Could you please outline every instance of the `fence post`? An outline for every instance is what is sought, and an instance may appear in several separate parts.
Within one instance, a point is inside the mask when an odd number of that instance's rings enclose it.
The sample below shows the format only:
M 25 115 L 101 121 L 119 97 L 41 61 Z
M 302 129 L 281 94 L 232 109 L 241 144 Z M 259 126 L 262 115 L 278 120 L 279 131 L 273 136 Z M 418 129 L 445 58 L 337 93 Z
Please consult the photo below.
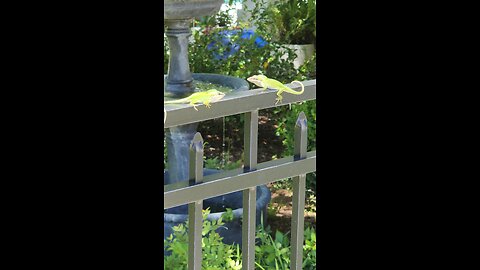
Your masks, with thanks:
M 255 263 L 255 244 L 256 222 L 256 187 L 252 187 L 243 191 L 243 208 L 242 241 L 242 270 L 254 270 L 255 268 L 254 261 Z M 244 171 L 253 171 L 257 169 L 258 147 L 258 121 L 259 111 L 255 110 L 245 114 L 245 127 L 244 138 L 245 158 Z
M 291 265 L 290 269 L 301 270 L 302 268 L 303 254 L 304 228 L 304 214 L 305 204 L 306 182 L 306 173 L 293 178 L 292 218 L 291 259 Z M 304 112 L 301 112 L 296 122 L 295 129 L 295 135 L 294 160 L 306 159 L 308 138 L 307 120 Z
M 203 219 L 202 215 L 203 203 L 203 199 L 189 204 L 188 207 L 188 236 L 189 240 L 188 257 L 188 270 L 201 270 L 202 256 L 202 233 Z M 200 133 L 197 132 L 194 137 L 190 146 L 189 175 L 189 180 L 191 184 L 197 184 L 203 182 L 203 157 L 204 153 L 203 144 L 203 139 Z

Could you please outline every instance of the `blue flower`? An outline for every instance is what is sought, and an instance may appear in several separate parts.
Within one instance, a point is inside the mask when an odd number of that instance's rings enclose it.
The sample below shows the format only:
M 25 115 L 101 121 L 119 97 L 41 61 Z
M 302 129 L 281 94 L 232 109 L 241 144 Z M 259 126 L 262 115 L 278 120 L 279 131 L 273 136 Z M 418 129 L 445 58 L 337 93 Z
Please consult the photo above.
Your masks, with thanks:
M 245 29 L 247 30 L 243 30 L 242 33 L 241 38 L 244 39 L 249 39 L 254 35 L 254 31 L 251 29 Z
M 262 48 L 268 44 L 269 43 L 262 39 L 260 36 L 257 36 L 255 40 L 255 45 L 256 43 L 257 47 Z
M 210 50 L 214 49 L 214 44 L 215 46 L 216 42 L 211 42 L 211 43 L 207 45 L 207 49 Z
M 241 38 L 246 39 L 251 39 L 251 37 L 255 35 L 254 30 L 252 29 L 246 29 L 244 30 L 243 30 Z M 255 41 L 255 45 L 260 48 L 264 47 L 267 43 L 262 37 L 258 36 L 256 36 Z
M 222 55 L 217 52 L 213 51 L 213 55 L 216 60 L 224 60 L 238 52 L 240 49 L 240 45 L 236 43 L 231 43 L 231 37 L 238 34 L 240 30 L 224 30 L 217 33 L 221 40 L 218 42 L 214 41 L 207 45 L 207 50 L 215 50 L 218 46 L 217 43 L 221 43 L 222 47 L 226 47 Z M 251 39 L 255 34 L 253 29 L 243 29 L 240 38 L 245 39 Z M 255 41 L 255 45 L 260 48 L 264 47 L 268 43 L 261 37 L 256 35 Z

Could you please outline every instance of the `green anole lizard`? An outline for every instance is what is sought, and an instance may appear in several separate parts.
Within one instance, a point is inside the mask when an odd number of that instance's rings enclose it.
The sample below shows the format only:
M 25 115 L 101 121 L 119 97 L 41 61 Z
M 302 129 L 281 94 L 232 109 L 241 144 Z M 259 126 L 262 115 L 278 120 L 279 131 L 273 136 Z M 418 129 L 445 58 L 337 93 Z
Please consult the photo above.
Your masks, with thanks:
M 278 101 L 274 104 L 277 104 L 282 101 L 283 97 L 281 96 L 282 92 L 285 92 L 296 95 L 300 95 L 304 93 L 304 86 L 301 82 L 297 81 L 292 81 L 292 83 L 297 83 L 301 85 L 302 89 L 302 90 L 298 91 L 298 92 L 286 86 L 280 82 L 276 80 L 272 79 L 269 78 L 264 75 L 256 75 L 249 77 L 247 80 L 252 83 L 258 86 L 263 88 L 263 90 L 266 90 L 267 88 L 277 90 L 277 94 L 278 98 L 276 100 Z
M 222 99 L 225 95 L 225 93 L 223 93 L 215 89 L 211 89 L 211 90 L 193 93 L 193 94 L 189 96 L 182 99 L 175 100 L 169 101 L 165 101 L 164 104 L 184 104 L 188 103 L 188 104 L 193 106 L 194 109 L 198 111 L 196 107 L 197 104 L 203 104 L 208 108 L 212 107 L 211 106 L 210 104 L 218 101 Z M 165 115 L 164 118 L 164 123 L 165 123 L 167 115 L 167 113 L 165 109 L 164 110 Z

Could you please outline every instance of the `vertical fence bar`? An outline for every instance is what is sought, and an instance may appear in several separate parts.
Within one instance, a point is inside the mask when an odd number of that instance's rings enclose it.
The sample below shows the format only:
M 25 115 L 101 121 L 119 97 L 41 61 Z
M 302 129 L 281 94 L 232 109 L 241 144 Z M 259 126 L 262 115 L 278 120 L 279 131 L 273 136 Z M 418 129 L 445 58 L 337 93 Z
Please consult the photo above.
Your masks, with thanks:
M 243 213 L 242 236 L 242 270 L 254 270 L 255 254 L 256 210 L 256 187 L 252 187 L 243 191 Z M 257 166 L 258 150 L 258 121 L 259 111 L 255 110 L 245 114 L 245 132 L 244 136 L 245 156 L 245 160 L 244 171 L 251 171 L 256 170 Z
M 302 269 L 303 253 L 304 229 L 304 214 L 305 204 L 306 182 L 306 174 L 304 174 L 299 176 L 293 177 L 293 196 L 292 201 L 293 205 L 292 220 L 291 260 L 291 265 L 290 269 L 300 270 Z M 296 122 L 295 129 L 295 140 L 294 155 L 296 160 L 306 158 L 308 138 L 307 120 L 304 112 L 301 112 Z
M 202 231 L 203 219 L 202 215 L 203 201 L 196 201 L 188 205 L 188 235 L 189 239 L 188 258 L 188 270 L 201 270 L 202 258 Z M 204 153 L 203 146 L 203 139 L 200 133 L 196 133 L 190 147 L 190 151 L 189 180 L 191 184 L 197 184 L 203 182 L 203 157 Z
M 256 169 L 258 161 L 257 162 L 258 156 L 258 128 L 259 110 L 254 110 L 256 111 L 249 112 L 245 114 L 244 144 L 245 150 L 245 160 L 244 171 L 252 171 Z

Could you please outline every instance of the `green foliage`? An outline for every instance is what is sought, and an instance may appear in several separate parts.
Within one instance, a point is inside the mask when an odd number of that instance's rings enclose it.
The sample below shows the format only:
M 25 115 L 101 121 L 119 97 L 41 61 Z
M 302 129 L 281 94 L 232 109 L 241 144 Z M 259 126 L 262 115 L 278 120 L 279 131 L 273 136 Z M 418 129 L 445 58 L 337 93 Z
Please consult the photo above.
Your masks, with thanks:
M 301 112 L 304 112 L 307 118 L 308 124 L 308 145 L 307 150 L 310 151 L 316 149 L 316 101 L 314 100 L 300 103 L 292 106 L 291 110 L 280 110 L 279 108 L 277 112 L 280 117 L 280 121 L 278 125 L 277 131 L 277 135 L 284 137 L 283 143 L 285 150 L 285 155 L 293 155 L 294 145 L 294 132 L 292 132 L 295 126 L 298 116 Z
M 303 260 L 302 269 L 310 270 L 311 269 L 316 269 L 316 231 L 312 228 L 306 228 L 304 232 L 304 240 L 305 242 L 303 248 Z
M 252 0 L 256 4 L 252 14 L 252 18 L 257 21 L 262 22 L 257 25 L 262 31 L 271 33 L 274 41 L 284 44 L 310 44 L 315 43 L 316 31 L 316 0 L 277 0 L 273 1 L 269 0 Z
M 190 70 L 195 73 L 213 73 L 244 78 L 257 74 L 263 74 L 269 77 L 282 81 L 291 81 L 298 77 L 298 70 L 294 69 L 293 61 L 295 57 L 295 53 L 293 50 L 273 41 L 270 32 L 266 31 L 257 30 L 252 38 L 242 38 L 242 30 L 248 28 L 247 24 L 243 27 L 235 26 L 228 15 L 227 11 L 221 11 L 215 15 L 206 17 L 194 22 L 195 27 L 192 33 L 193 42 L 189 45 L 189 56 Z M 164 34 L 164 71 L 167 72 L 169 56 L 168 49 L 168 41 Z M 226 30 L 241 30 L 230 36 L 228 44 L 223 44 L 224 38 L 220 33 Z M 225 58 L 219 59 L 214 58 L 215 54 L 221 55 L 228 54 L 235 46 L 239 46 L 239 50 Z M 259 35 L 265 42 L 262 47 L 257 45 L 255 41 Z M 219 17 L 223 20 L 222 24 L 227 27 L 219 27 Z M 211 46 L 212 43 L 218 44 L 220 46 Z
M 299 67 L 299 73 L 296 79 L 302 81 L 306 80 L 310 80 L 316 78 L 316 53 L 314 53 L 311 59 L 307 60 L 303 65 Z
M 224 225 L 223 217 L 215 221 L 211 221 L 207 220 L 207 217 L 210 212 L 208 209 L 203 211 L 203 219 L 204 221 L 202 231 L 202 269 L 217 270 L 226 269 L 241 270 L 241 257 L 240 250 L 238 246 L 224 244 L 221 237 L 216 231 L 220 226 Z M 164 256 L 164 269 L 187 269 L 188 251 L 188 221 L 185 225 L 181 224 L 177 226 L 173 227 L 173 234 L 168 237 L 164 242 L 164 249 L 171 252 L 171 256 Z
M 230 170 L 234 169 L 241 168 L 242 164 L 242 160 L 239 160 L 232 162 L 229 161 L 224 164 L 218 159 L 220 158 L 214 157 L 216 158 L 209 159 L 205 159 L 204 166 L 205 164 L 205 168 L 209 169 L 224 170 Z
M 304 69 L 296 70 L 293 63 L 296 56 L 294 51 L 282 44 L 295 44 L 312 43 L 314 40 L 306 40 L 313 37 L 315 17 L 316 2 L 311 0 L 280 0 L 267 4 L 265 0 L 254 0 L 255 6 L 251 9 L 244 5 L 244 9 L 249 10 L 253 16 L 251 21 L 235 25 L 228 14 L 228 10 L 220 12 L 212 16 L 203 17 L 193 23 L 195 27 L 192 33 L 192 41 L 189 47 L 189 61 L 191 71 L 195 73 L 213 73 L 244 78 L 257 74 L 262 74 L 285 83 L 290 82 L 295 79 L 303 80 L 309 71 Z M 169 52 L 167 39 L 164 34 L 164 68 L 165 74 L 168 69 Z M 255 34 L 249 38 L 242 38 L 242 31 L 253 27 L 252 20 L 256 26 Z M 231 35 L 227 45 L 221 32 L 226 30 L 240 30 L 235 34 Z M 231 53 L 227 58 L 215 59 L 214 54 L 222 55 L 231 52 L 234 48 L 238 48 L 237 53 Z M 261 37 L 266 42 L 259 46 L 255 42 L 257 37 Z M 210 46 L 215 42 L 222 46 Z
M 260 269 L 273 269 L 286 270 L 290 269 L 290 258 L 291 254 L 290 237 L 289 233 L 284 234 L 277 230 L 274 235 L 270 232 L 269 227 L 265 228 L 260 226 L 257 232 L 257 236 L 260 240 L 258 245 L 255 248 L 256 266 Z M 304 233 L 303 260 L 302 269 L 316 269 L 316 233 L 314 229 L 310 228 L 305 228 Z
M 290 265 L 290 247 L 289 238 L 286 234 L 282 234 L 280 231 L 276 231 L 274 238 L 269 234 L 269 230 L 264 228 L 260 226 L 258 231 L 257 236 L 260 240 L 259 242 L 260 244 L 255 247 L 255 251 L 256 265 L 261 269 L 277 269 L 284 270 L 289 269 Z
M 228 245 L 223 243 L 222 239 L 216 231 L 220 226 L 224 225 L 224 220 L 230 220 L 233 216 L 232 210 L 228 209 L 226 213 L 217 221 L 210 221 L 206 219 L 210 211 L 204 209 L 203 216 L 204 222 L 202 230 L 202 269 L 209 269 L 213 270 L 222 269 L 241 269 L 242 265 L 241 251 L 238 245 Z M 262 224 L 256 231 L 257 243 L 255 249 L 255 264 L 258 269 L 290 269 L 290 261 L 291 247 L 288 233 L 284 234 L 278 231 L 272 236 L 269 227 L 265 228 Z M 172 228 L 174 233 L 164 241 L 164 249 L 172 252 L 171 255 L 164 257 L 164 269 L 187 269 L 188 247 L 188 224 L 181 224 Z M 306 228 L 304 233 L 303 260 L 302 269 L 316 269 L 316 231 L 310 228 Z
M 224 11 L 221 11 L 211 16 L 206 16 L 201 18 L 199 22 L 202 24 L 207 25 L 217 25 L 221 27 L 229 27 L 233 26 L 233 22 L 229 14 L 230 11 L 235 11 L 235 7 L 232 7 L 232 3 L 229 3 L 229 7 Z
M 167 74 L 168 69 L 168 65 L 170 53 L 169 48 L 168 40 L 164 32 L 164 70 L 164 74 Z M 164 28 L 165 30 L 165 27 Z
M 283 137 L 284 152 L 282 153 L 286 156 L 293 155 L 294 145 L 294 127 L 300 112 L 304 112 L 308 121 L 308 145 L 307 150 L 312 151 L 316 149 L 316 100 L 315 100 L 293 105 L 290 111 L 284 109 L 280 107 L 276 108 L 279 120 L 278 128 L 276 130 L 277 135 Z M 307 189 L 311 194 L 316 194 L 316 172 L 307 175 Z
M 232 34 L 229 39 L 228 44 L 224 45 L 219 45 L 225 41 L 220 32 L 228 29 L 222 28 L 214 28 L 214 26 L 204 25 L 206 31 L 196 31 L 193 33 L 194 43 L 189 47 L 190 67 L 192 72 L 197 73 L 213 73 L 232 76 L 242 78 L 246 78 L 256 74 L 264 74 L 269 77 L 287 80 L 291 80 L 296 77 L 298 72 L 293 66 L 294 52 L 290 49 L 276 43 L 271 42 L 267 34 L 255 33 L 262 36 L 267 43 L 264 47 L 260 47 L 255 44 L 256 35 L 248 39 L 242 37 L 242 31 Z M 221 55 L 229 55 L 228 57 L 219 59 L 214 58 L 214 54 Z M 232 49 L 238 46 L 238 52 L 233 53 Z M 209 48 L 210 44 L 219 44 L 215 46 Z M 284 56 L 285 51 L 288 56 L 286 60 Z
M 222 217 L 226 222 L 228 222 L 232 221 L 234 217 L 233 210 L 230 208 L 226 208 L 226 210 L 224 214 L 223 213 Z

